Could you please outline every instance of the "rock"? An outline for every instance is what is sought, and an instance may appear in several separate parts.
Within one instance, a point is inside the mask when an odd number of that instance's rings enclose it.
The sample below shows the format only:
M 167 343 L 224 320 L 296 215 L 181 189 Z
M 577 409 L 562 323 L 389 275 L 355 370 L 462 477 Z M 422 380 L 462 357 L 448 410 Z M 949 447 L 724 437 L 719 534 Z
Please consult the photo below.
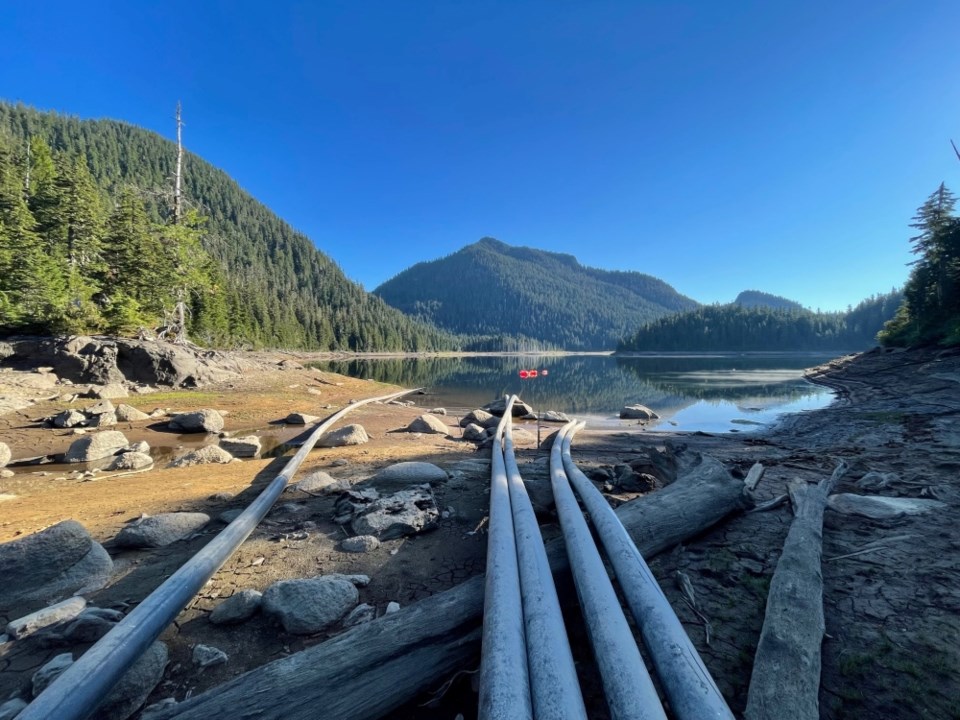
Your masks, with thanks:
M 325 448 L 357 445 L 365 443 L 369 441 L 369 437 L 363 426 L 356 424 L 351 424 L 339 429 L 328 432 L 323 435 L 317 443 L 317 447 Z
M 930 499 L 885 497 L 879 496 L 869 496 L 844 493 L 832 494 L 828 499 L 828 507 L 837 512 L 849 515 L 856 515 L 873 519 L 891 519 L 938 510 L 944 510 L 949 507 L 946 503 Z
M 123 452 L 133 452 L 145 454 L 149 454 L 150 450 L 149 444 L 145 441 L 139 441 L 132 443 L 125 448 Z
M 69 597 L 81 591 L 86 592 L 103 587 L 110 578 L 113 568 L 112 560 L 102 546 L 94 541 L 82 525 L 74 520 L 67 520 L 32 535 L 0 545 L 0 608 L 10 616 L 17 617 Z
M 351 537 L 341 541 L 341 550 L 345 552 L 356 553 L 365 553 L 377 549 L 380 545 L 380 541 L 377 537 L 370 535 L 365 535 L 361 536 Z
M 463 439 L 469 441 L 481 441 L 487 438 L 486 430 L 482 427 L 474 423 L 470 423 L 465 426 L 462 436 Z
M 405 429 L 409 432 L 414 432 L 440 434 L 448 434 L 449 430 L 448 426 L 440 419 L 430 414 L 424 414 L 413 420 Z
M 0 468 L 4 468 L 12 459 L 12 452 L 8 445 L 4 442 L 0 442 Z
M 57 655 L 45 664 L 33 674 L 31 681 L 31 686 L 32 696 L 35 698 L 69 667 L 74 663 L 72 653 L 68 652 Z
M 87 416 L 91 417 L 104 414 L 115 413 L 115 407 L 110 400 L 102 400 L 102 401 L 90 406 L 83 411 Z
M 224 425 L 223 417 L 218 411 L 211 409 L 203 409 L 194 412 L 182 413 L 174 416 L 167 424 L 170 429 L 188 433 L 200 432 L 217 433 L 223 429 Z
M 67 409 L 52 418 L 52 424 L 58 428 L 71 428 L 79 426 L 87 422 L 87 417 L 82 413 L 76 410 Z
M 657 478 L 650 474 L 635 472 L 632 466 L 627 464 L 619 464 L 614 466 L 611 481 L 614 487 L 622 491 L 631 492 L 648 492 L 658 488 L 658 483 Z
M 92 606 L 88 606 L 81 614 L 81 616 L 93 616 L 101 618 L 113 623 L 121 621 L 124 616 L 123 612 L 109 608 L 104 608 Z
M 430 414 L 438 416 L 446 416 L 447 412 L 446 408 L 438 407 L 439 408 L 434 408 L 429 411 Z
M 448 478 L 446 471 L 431 463 L 414 461 L 397 463 L 389 466 L 379 471 L 370 479 L 369 483 L 377 487 L 379 491 L 394 489 L 400 489 L 413 485 L 428 483 L 434 484 L 447 482 Z
M 98 428 L 111 427 L 117 424 L 116 414 L 112 412 L 94 415 L 90 419 L 88 425 L 92 428 Z
M 137 470 L 146 468 L 152 466 L 154 462 L 150 455 L 137 452 L 125 452 L 115 458 L 107 468 L 108 471 L 129 470 Z
M 192 658 L 193 664 L 198 666 L 202 669 L 207 667 L 225 664 L 228 660 L 228 656 L 224 651 L 212 646 L 202 644 L 198 644 L 193 647 Z
M 674 482 L 678 474 L 678 462 L 672 446 L 661 446 L 644 448 L 638 451 L 641 455 L 627 460 L 627 463 L 634 472 L 640 475 L 647 475 L 652 476 L 659 482 L 660 486 L 665 486 Z
M 285 423 L 295 425 L 304 425 L 316 423 L 320 418 L 316 416 L 298 412 L 293 412 L 286 416 L 284 420 Z
M 392 614 L 399 611 L 401 608 L 400 604 L 394 601 L 392 601 L 387 604 L 385 611 L 385 614 Z
M 349 461 L 344 458 L 337 458 L 332 461 L 331 465 L 337 467 L 343 467 L 349 465 Z
M 322 631 L 338 621 L 357 605 L 359 594 L 354 584 L 342 577 L 332 576 L 318 576 L 313 578 L 278 581 L 266 589 L 263 595 L 262 609 L 265 614 L 280 622 L 287 632 L 295 634 L 310 634 Z
M 218 520 L 225 524 L 229 524 L 235 520 L 244 510 L 240 508 L 223 511 L 218 517 Z
M 162 678 L 169 657 L 167 647 L 163 642 L 155 641 L 138 659 L 121 678 L 97 709 L 96 714 L 97 720 L 127 720 L 136 710 L 142 706 Z
M 123 528 L 114 539 L 117 547 L 132 548 L 150 548 L 163 547 L 192 534 L 207 524 L 210 520 L 209 516 L 203 513 L 176 512 L 172 513 L 163 513 L 137 520 Z
M 33 612 L 27 615 L 11 621 L 7 624 L 4 632 L 12 639 L 18 640 L 28 636 L 41 629 L 71 620 L 78 616 L 86 606 L 86 600 L 81 597 L 73 597 Z
M 82 613 L 62 631 L 62 637 L 68 644 L 77 643 L 89 643 L 96 642 L 110 631 L 115 625 L 117 621 L 111 621 L 97 614 Z
M 262 593 L 252 589 L 245 589 L 236 593 L 219 604 L 209 615 L 210 622 L 217 625 L 229 625 L 241 623 L 253 616 L 260 609 L 262 600 Z
M 12 471 L 7 469 L 2 469 L 0 472 L 0 478 L 6 479 L 14 476 L 16 474 Z M 1 442 L 0 445 L 4 445 Z
M 139 720 L 164 720 L 170 717 L 174 709 L 179 704 L 176 699 L 172 697 L 168 697 L 163 699 L 144 708 L 140 715 Z
M 347 616 L 342 623 L 344 627 L 351 627 L 371 621 L 376 618 L 376 611 L 374 607 L 368 604 L 364 603 L 354 608 Z
M 870 492 L 886 489 L 900 482 L 900 478 L 898 474 L 893 472 L 883 473 L 876 471 L 870 471 L 854 483 L 858 489 Z
M 495 425 L 499 423 L 499 418 L 484 410 L 476 409 L 464 416 L 459 422 L 460 427 L 465 428 L 471 424 L 478 425 L 482 427 L 488 427 L 491 422 Z
M 317 493 L 335 489 L 341 489 L 341 482 L 323 471 L 318 470 L 310 474 L 297 483 L 294 487 L 298 490 L 309 493 Z
M 96 387 L 91 387 L 90 394 L 92 397 L 104 399 L 115 399 L 128 397 L 129 393 L 126 387 L 119 383 L 108 383 L 108 384 Z
M 347 574 L 333 573 L 324 577 L 336 577 L 344 579 L 351 583 L 357 587 L 364 587 L 368 586 L 370 582 L 370 578 L 368 575 L 360 574 Z
M 496 416 L 501 417 L 505 412 L 506 402 L 503 398 L 484 405 L 482 409 Z M 526 415 L 533 414 L 534 410 L 531 406 L 522 401 L 518 400 L 512 405 L 512 417 L 522 417 Z
M 120 431 L 103 431 L 97 433 L 83 436 L 72 443 L 64 456 L 64 461 L 68 463 L 79 462 L 89 462 L 109 457 L 115 454 L 129 444 L 126 438 Z
M 26 701 L 20 698 L 13 698 L 0 705 L 0 720 L 14 720 L 27 705 Z
M 631 419 L 646 420 L 659 419 L 659 415 L 645 406 L 637 404 L 623 407 L 618 416 L 622 419 Z
M 383 541 L 432 529 L 439 519 L 439 513 L 434 496 L 428 487 L 415 487 L 373 500 L 355 514 L 350 526 L 356 535 L 376 535 Z
M 206 464 L 225 464 L 230 462 L 234 459 L 232 455 L 220 446 L 214 445 L 208 445 L 201 448 L 189 452 L 173 460 L 168 466 L 172 468 L 187 467 Z
M 553 410 L 549 410 L 544 412 L 540 418 L 543 422 L 550 422 L 565 423 L 570 422 L 569 416 L 561 412 Z
M 118 421 L 125 422 L 133 422 L 146 420 L 151 418 L 148 414 L 137 409 L 127 404 L 119 404 L 116 409 L 116 416 Z
M 555 502 L 549 478 L 535 477 L 526 472 L 521 472 L 523 481 L 536 516 L 544 518 L 550 517 L 555 507 Z
M 250 458 L 254 458 L 259 456 L 261 449 L 261 443 L 260 438 L 255 435 L 247 435 L 249 436 L 226 438 L 221 438 L 219 445 L 234 457 Z

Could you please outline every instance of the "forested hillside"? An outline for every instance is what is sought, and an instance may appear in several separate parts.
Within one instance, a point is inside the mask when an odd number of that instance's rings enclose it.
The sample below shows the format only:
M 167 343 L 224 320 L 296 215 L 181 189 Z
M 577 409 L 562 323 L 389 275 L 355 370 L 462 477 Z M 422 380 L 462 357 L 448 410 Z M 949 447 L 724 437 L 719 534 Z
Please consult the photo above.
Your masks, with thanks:
M 373 291 L 394 307 L 430 321 L 443 329 L 466 335 L 527 337 L 563 349 L 611 349 L 622 336 L 644 322 L 698 306 L 696 302 L 676 292 L 672 287 L 657 278 L 637 272 L 614 272 L 581 266 L 573 256 L 508 245 L 491 238 L 485 238 L 441 259 L 417 264 L 388 281 Z
M 172 194 L 177 145 L 152 132 L 111 120 L 92 121 L 0 103 L 0 332 L 128 332 L 161 324 L 179 300 L 186 302 L 188 327 L 197 343 L 224 346 L 250 345 L 292 348 L 367 350 L 425 350 L 451 348 L 454 338 L 403 315 L 346 278 L 330 258 L 246 192 L 225 173 L 192 154 L 185 153 L 183 174 L 186 209 L 178 223 L 172 216 Z
M 751 290 L 740 292 L 732 304 L 749 308 L 760 307 L 764 307 L 777 310 L 795 310 L 799 311 L 805 309 L 801 304 L 783 297 L 759 291 Z
M 816 313 L 806 310 L 773 309 L 765 306 L 745 307 L 737 304 L 705 306 L 693 311 L 661 319 L 647 325 L 618 345 L 619 352 L 663 351 L 669 352 L 682 351 L 694 352 L 715 351 L 811 351 L 815 350 L 850 351 L 866 349 L 877 343 L 877 333 L 894 314 L 903 296 L 898 290 L 866 300 L 845 313 Z

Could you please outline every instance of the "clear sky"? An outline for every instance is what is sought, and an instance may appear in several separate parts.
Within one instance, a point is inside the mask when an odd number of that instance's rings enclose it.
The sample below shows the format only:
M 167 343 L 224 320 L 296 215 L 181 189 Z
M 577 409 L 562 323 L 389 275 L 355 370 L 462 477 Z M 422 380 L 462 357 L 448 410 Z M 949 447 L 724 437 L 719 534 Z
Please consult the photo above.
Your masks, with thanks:
M 910 217 L 942 180 L 960 191 L 960 165 L 948 142 L 960 142 L 960 3 L 956 0 L 704 0 L 700 2 L 607 1 L 285 2 L 281 1 L 5 2 L 0 23 L 0 97 L 82 116 L 126 120 L 172 137 L 174 103 L 183 100 L 186 147 L 223 169 L 336 260 L 348 276 L 371 289 L 415 262 L 443 256 L 484 237 L 576 255 L 585 265 L 650 272 L 701 302 L 729 302 L 742 288 L 770 291 L 822 309 L 839 309 L 905 281 Z

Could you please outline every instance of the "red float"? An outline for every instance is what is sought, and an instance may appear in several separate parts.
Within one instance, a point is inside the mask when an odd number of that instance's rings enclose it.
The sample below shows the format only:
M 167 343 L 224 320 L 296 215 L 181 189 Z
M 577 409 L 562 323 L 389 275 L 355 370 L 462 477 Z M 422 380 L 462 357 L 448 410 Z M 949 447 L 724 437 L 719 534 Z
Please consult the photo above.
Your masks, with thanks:
M 519 377 L 522 379 L 526 379 L 530 376 L 527 370 L 520 370 L 519 373 Z

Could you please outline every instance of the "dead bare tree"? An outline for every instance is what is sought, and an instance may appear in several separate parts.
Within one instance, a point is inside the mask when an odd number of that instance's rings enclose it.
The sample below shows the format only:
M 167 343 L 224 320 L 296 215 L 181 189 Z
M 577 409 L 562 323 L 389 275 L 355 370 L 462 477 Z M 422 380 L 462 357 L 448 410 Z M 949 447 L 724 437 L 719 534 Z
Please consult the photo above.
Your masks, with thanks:
M 176 109 L 177 139 L 177 152 L 174 193 L 174 224 L 180 224 L 182 217 L 182 195 L 181 191 L 182 163 L 183 150 L 182 143 L 182 106 L 179 100 Z

